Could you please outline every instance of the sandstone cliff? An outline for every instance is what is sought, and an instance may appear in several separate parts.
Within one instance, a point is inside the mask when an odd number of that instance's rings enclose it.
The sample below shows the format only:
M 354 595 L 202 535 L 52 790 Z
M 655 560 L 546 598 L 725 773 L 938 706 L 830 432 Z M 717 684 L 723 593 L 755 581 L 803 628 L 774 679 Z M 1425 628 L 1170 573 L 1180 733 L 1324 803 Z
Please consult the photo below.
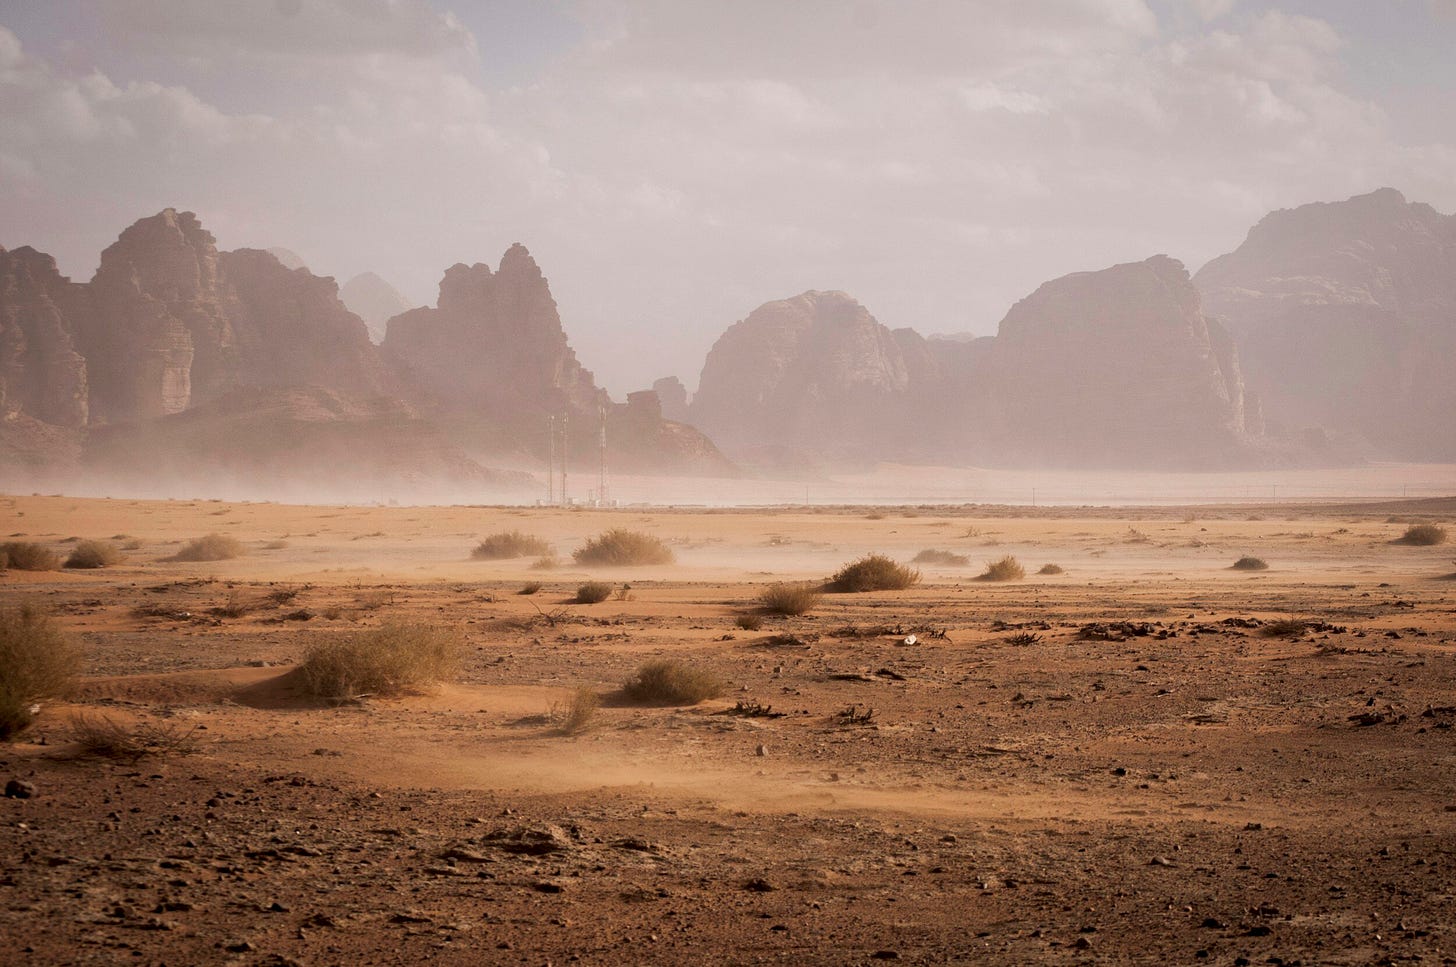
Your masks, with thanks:
M 1261 398 L 1271 426 L 1289 433 L 1315 427 L 1332 435 L 1357 434 L 1378 452 L 1407 459 L 1456 460 L 1456 380 L 1450 372 L 1456 357 L 1456 216 L 1442 215 L 1427 205 L 1407 202 L 1399 192 L 1388 188 L 1336 203 L 1318 203 L 1272 213 L 1255 225 L 1240 248 L 1209 263 L 1194 278 L 1210 310 L 1227 319 L 1235 334 L 1249 385 Z
M 366 272 L 355 276 L 342 285 L 339 290 L 339 298 L 349 310 L 363 319 L 368 329 L 371 340 L 377 344 L 383 341 L 390 318 L 410 310 L 412 304 L 385 280 L 373 272 Z
M 54 259 L 27 246 L 9 253 L 0 248 L 0 416 L 22 412 L 39 421 L 61 427 L 82 427 L 88 422 L 89 400 L 86 360 L 76 350 L 66 309 L 83 297 L 66 277 L 59 275 Z

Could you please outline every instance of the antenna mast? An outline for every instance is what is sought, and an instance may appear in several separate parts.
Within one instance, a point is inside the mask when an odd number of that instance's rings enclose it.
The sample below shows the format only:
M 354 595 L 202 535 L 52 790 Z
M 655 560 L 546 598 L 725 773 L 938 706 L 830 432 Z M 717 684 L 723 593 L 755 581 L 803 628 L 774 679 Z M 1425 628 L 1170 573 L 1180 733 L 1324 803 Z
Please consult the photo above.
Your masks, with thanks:
M 555 505 L 555 495 L 556 447 L 556 438 L 555 419 L 554 415 L 548 415 L 548 505 Z
M 567 468 L 569 445 L 568 422 L 568 413 L 564 412 L 562 416 L 562 439 L 560 500 L 563 505 L 568 504 L 567 487 Z
M 607 428 L 605 408 L 599 404 L 599 477 L 597 498 L 599 506 L 605 506 L 608 502 L 607 479 Z

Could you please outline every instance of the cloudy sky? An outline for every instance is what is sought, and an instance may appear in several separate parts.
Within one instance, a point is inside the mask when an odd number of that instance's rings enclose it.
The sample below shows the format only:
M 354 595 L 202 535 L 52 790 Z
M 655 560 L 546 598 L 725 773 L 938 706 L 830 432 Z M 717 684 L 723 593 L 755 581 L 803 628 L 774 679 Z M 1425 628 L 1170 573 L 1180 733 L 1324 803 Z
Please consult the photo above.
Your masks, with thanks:
M 196 211 L 224 248 L 285 246 L 339 281 L 373 269 L 414 300 L 432 304 L 442 269 L 456 261 L 495 263 L 511 241 L 525 242 L 547 273 L 578 356 L 617 395 L 673 373 L 692 386 L 713 339 L 760 303 L 811 289 L 846 289 L 890 327 L 991 334 L 1012 302 L 1057 275 L 1168 252 L 1195 268 L 1237 244 L 1265 211 L 1392 186 L 1447 213 L 1456 210 L 1456 0 L 391 0 L 0 0 L 0 246 L 31 244 L 54 255 L 73 278 L 89 279 L 101 249 L 134 219 L 170 206 Z

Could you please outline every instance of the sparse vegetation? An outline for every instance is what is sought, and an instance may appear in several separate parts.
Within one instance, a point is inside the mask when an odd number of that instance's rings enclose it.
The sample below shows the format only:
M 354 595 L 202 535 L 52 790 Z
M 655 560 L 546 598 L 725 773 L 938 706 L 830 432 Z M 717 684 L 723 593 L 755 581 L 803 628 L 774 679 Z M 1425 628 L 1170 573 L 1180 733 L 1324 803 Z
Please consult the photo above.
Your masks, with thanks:
M 191 753 L 197 746 L 193 736 L 196 727 L 184 730 L 179 724 L 140 721 L 129 725 L 121 724 L 106 716 L 79 714 L 71 721 L 71 730 L 76 742 L 78 755 L 118 759 L 134 762 L 146 756 L 160 756 Z
M 578 587 L 574 602 L 580 604 L 595 604 L 606 600 L 612 593 L 612 584 L 605 582 L 585 582 Z
M 735 620 L 735 625 L 742 630 L 758 632 L 763 626 L 763 621 L 760 616 L 751 614 L 739 615 Z
M 1000 582 L 1020 580 L 1025 577 L 1025 569 L 1014 556 L 1009 555 L 986 564 L 986 570 L 975 580 L 990 582 Z
M 542 583 L 532 581 L 523 585 L 517 593 L 520 595 L 529 596 L 538 593 L 543 587 Z
M 345 637 L 317 642 L 307 649 L 300 669 L 306 689 L 312 695 L 329 700 L 346 700 L 367 695 L 393 695 L 452 679 L 456 674 L 464 649 L 463 639 L 456 631 L 439 626 L 392 621 L 372 630 Z
M 1007 644 L 1024 647 L 1036 644 L 1043 640 L 1042 636 L 1033 632 L 1022 631 L 1008 636 L 1005 640 Z
M 839 592 L 860 592 L 882 590 L 903 590 L 919 582 L 921 575 L 919 571 L 897 562 L 882 554 L 870 554 L 845 566 L 831 578 L 828 586 L 831 590 Z
M 820 590 L 815 584 L 778 582 L 767 586 L 759 595 L 759 603 L 767 613 L 783 616 L 794 616 L 806 614 L 820 603 L 822 595 Z
M 1260 634 L 1266 637 L 1286 637 L 1290 638 L 1302 636 L 1309 629 L 1309 622 L 1296 618 L 1285 618 L 1269 622 L 1260 628 Z
M 1444 543 L 1448 536 L 1445 528 L 1434 524 L 1411 524 L 1401 537 L 1391 543 L 1413 546 L 1434 546 Z
M 724 687 L 722 682 L 710 673 L 673 660 L 657 660 L 642 665 L 633 677 L 623 684 L 623 693 L 628 700 L 641 704 L 662 705 L 693 705 L 722 694 Z
M 560 566 L 560 560 L 553 555 L 545 555 L 536 559 L 529 567 L 533 570 L 553 570 Z
M 552 708 L 551 717 L 561 734 L 570 735 L 582 732 L 589 726 L 600 706 L 600 698 L 592 688 L 583 686 L 576 689 L 569 702 Z
M 544 539 L 518 531 L 512 531 L 496 533 L 484 538 L 471 553 L 472 558 L 478 560 L 496 560 L 531 556 L 542 557 L 551 555 L 551 547 Z
M 1260 558 L 1251 556 L 1242 556 L 1230 567 L 1235 570 L 1254 571 L 1266 570 L 1270 567 L 1267 562 Z
M 577 564 L 599 566 L 639 566 L 669 564 L 674 561 L 673 552 L 660 539 L 648 534 L 620 529 L 613 529 L 590 539 L 572 554 Z
M 1046 563 L 1036 572 L 1041 575 L 1055 575 L 1064 573 L 1064 569 L 1059 565 L 1052 563 Z
M 178 562 L 211 562 L 232 559 L 245 554 L 246 550 L 238 540 L 229 536 L 213 533 L 191 541 L 166 560 Z
M 965 566 L 969 564 L 969 557 L 946 550 L 926 549 L 920 552 L 912 559 L 912 563 L 945 566 Z
M 57 553 L 44 545 L 36 543 L 11 541 L 0 546 L 0 556 L 4 557 L 6 566 L 18 570 L 36 571 L 55 570 L 61 566 L 61 558 Z
M 36 705 L 43 700 L 63 696 L 69 689 L 79 668 L 79 655 L 70 640 L 48 616 L 30 605 L 14 609 L 0 610 L 0 739 L 7 739 L 23 730 L 33 721 Z
M 94 569 L 115 565 L 121 562 L 123 557 L 116 545 L 106 541 L 86 540 L 77 544 L 64 562 L 64 567 L 72 569 Z

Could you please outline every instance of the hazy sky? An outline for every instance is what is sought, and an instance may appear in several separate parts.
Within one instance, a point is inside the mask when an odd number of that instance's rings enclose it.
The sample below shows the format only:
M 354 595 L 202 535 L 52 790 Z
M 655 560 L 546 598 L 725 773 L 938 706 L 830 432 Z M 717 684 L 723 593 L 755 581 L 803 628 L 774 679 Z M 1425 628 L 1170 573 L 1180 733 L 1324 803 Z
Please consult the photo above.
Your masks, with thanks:
M 196 211 L 223 248 L 285 246 L 338 280 L 375 270 L 412 299 L 432 305 L 442 271 L 455 261 L 496 263 L 511 241 L 525 242 L 547 273 L 577 354 L 616 395 L 672 373 L 695 385 L 704 354 L 721 330 L 763 302 L 811 289 L 846 289 L 888 326 L 991 334 L 1010 305 L 1050 277 L 1168 252 L 1195 268 L 1234 246 L 1265 211 L 1392 186 L 1447 213 L 1456 209 L 1456 0 L 534 0 L 0 0 L 0 246 L 34 245 L 57 256 L 65 273 L 89 279 L 100 250 L 134 219 L 170 206 Z

